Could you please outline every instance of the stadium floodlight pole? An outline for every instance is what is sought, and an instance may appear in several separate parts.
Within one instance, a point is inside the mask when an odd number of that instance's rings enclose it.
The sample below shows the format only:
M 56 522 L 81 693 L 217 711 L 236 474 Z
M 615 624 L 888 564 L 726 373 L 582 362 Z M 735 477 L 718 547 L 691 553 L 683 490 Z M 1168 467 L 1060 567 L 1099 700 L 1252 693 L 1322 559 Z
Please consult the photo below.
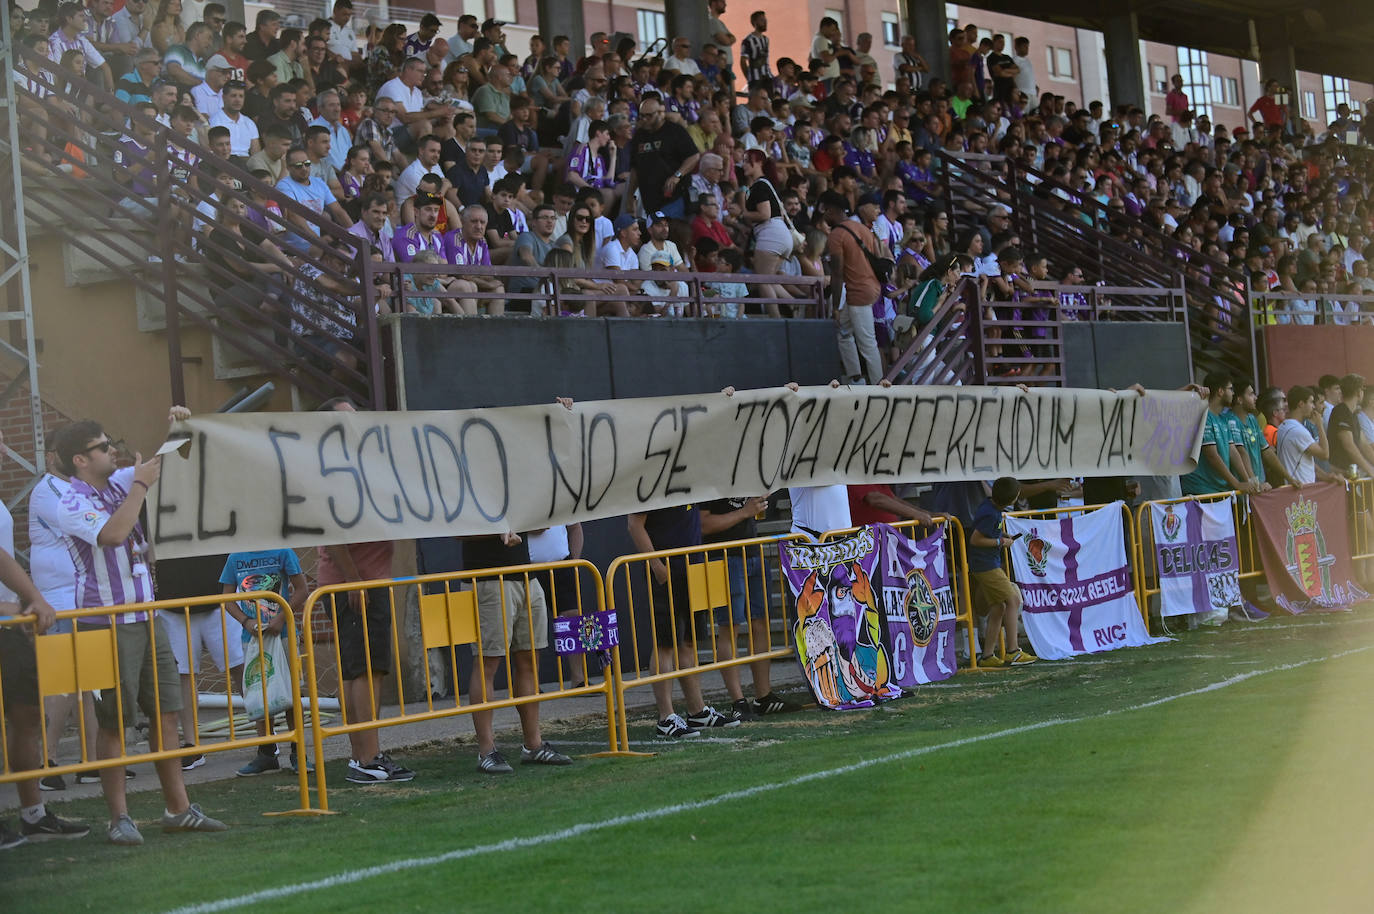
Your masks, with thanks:
M 18 90 L 12 75 L 18 68 L 10 15 L 0 15 L 0 69 L 3 73 L 4 94 L 0 99 L 6 124 L 5 139 L 9 148 L 10 194 L 2 216 L 13 225 L 13 241 L 6 237 L 9 233 L 0 232 L 0 251 L 11 261 L 0 274 L 0 289 L 18 280 L 20 307 L 0 311 L 0 321 L 23 321 L 25 349 L 22 353 L 0 339 L 0 347 L 27 362 L 28 395 L 31 414 L 34 451 L 32 463 L 7 445 L 5 449 L 27 472 L 41 476 L 45 453 L 42 400 L 40 395 L 29 256 L 26 228 L 17 101 Z

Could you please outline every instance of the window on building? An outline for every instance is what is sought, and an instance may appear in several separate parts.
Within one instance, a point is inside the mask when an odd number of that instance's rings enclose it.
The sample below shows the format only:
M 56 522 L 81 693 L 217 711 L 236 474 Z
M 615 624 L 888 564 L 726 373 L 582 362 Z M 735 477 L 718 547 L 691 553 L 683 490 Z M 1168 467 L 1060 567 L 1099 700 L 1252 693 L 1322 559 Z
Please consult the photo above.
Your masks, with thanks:
M 1190 107 L 1197 116 L 1211 116 L 1213 99 L 1212 84 L 1207 52 L 1190 48 L 1181 47 L 1177 48 L 1178 70 L 1183 79 L 1183 90 L 1188 97 Z
M 1169 80 L 1167 67 L 1159 64 L 1150 64 L 1151 84 L 1152 91 L 1158 94 L 1166 94 L 1169 90 Z
M 1341 104 L 1350 105 L 1350 92 L 1348 79 L 1339 77 L 1323 76 L 1323 100 L 1328 121 L 1336 119 L 1337 106 Z
M 1073 55 L 1071 49 L 1046 46 L 1047 67 L 1048 75 L 1060 79 L 1072 79 L 1074 74 Z
M 1316 92 L 1306 90 L 1301 92 L 1301 116 L 1310 119 L 1314 119 L 1318 116 L 1317 107 Z
M 884 12 L 881 19 L 883 44 L 891 48 L 899 48 L 901 43 L 901 23 L 899 15 L 894 12 Z
M 492 0 L 492 18 L 504 21 L 511 24 L 518 24 L 516 0 Z M 487 17 L 483 14 L 477 14 L 481 20 Z
M 1238 81 L 1233 78 L 1224 77 L 1214 74 L 1211 78 L 1211 100 L 1214 105 L 1223 105 L 1233 107 L 1238 107 Z
M 485 20 L 487 17 L 485 0 L 463 0 L 463 14 L 472 15 L 476 16 L 479 21 Z
M 665 14 L 659 11 L 639 9 L 637 13 L 637 28 L 640 48 L 647 48 L 658 40 L 667 38 L 666 19 Z

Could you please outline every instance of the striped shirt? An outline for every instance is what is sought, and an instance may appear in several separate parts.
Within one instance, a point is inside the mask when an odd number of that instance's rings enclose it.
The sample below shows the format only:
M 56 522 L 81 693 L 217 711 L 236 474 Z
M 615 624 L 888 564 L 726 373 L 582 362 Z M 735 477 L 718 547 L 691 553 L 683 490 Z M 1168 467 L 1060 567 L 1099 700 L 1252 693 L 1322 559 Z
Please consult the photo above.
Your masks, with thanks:
M 748 58 L 749 64 L 745 71 L 745 77 L 748 84 L 760 80 L 772 80 L 772 75 L 769 62 L 769 38 L 765 35 L 756 32 L 752 32 L 741 41 L 740 52 L 741 58 Z
M 111 476 L 105 489 L 97 490 L 82 480 L 73 478 L 69 489 L 61 499 L 61 509 L 56 518 L 76 570 L 75 595 L 77 608 L 103 607 L 154 600 L 153 581 L 146 562 L 148 543 L 140 524 L 136 522 L 128 538 L 117 546 L 105 547 L 98 544 L 99 533 L 129 495 L 134 479 L 134 468 L 128 467 L 117 471 Z M 124 612 L 112 616 L 94 616 L 81 619 L 83 623 L 101 625 L 146 622 L 147 612 Z

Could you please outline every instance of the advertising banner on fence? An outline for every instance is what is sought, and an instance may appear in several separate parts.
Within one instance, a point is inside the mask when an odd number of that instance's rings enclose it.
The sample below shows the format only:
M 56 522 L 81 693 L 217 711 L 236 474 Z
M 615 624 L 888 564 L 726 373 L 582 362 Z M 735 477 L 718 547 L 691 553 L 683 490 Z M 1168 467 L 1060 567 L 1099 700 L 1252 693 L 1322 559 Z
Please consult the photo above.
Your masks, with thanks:
M 1122 502 L 1116 502 L 1085 514 L 1044 520 L 1007 516 L 1006 532 L 1017 539 L 1011 550 L 1013 576 L 1023 595 L 1023 624 L 1039 658 L 1052 660 L 1127 647 L 1146 645 L 1168 640 L 1150 637 L 1138 609 L 1125 548 Z
M 1270 590 L 1276 603 L 1289 612 L 1346 610 L 1370 596 L 1353 581 L 1347 525 L 1347 494 L 1344 485 L 1332 483 L 1306 485 L 1299 490 L 1285 488 L 1251 496 L 1250 503 L 1256 519 L 1261 558 Z
M 945 535 L 942 529 L 914 543 L 903 531 L 886 525 L 875 525 L 873 529 L 881 542 L 880 581 L 878 588 L 886 616 L 886 642 L 893 664 L 893 681 L 906 688 L 953 677 L 957 667 L 955 647 L 956 611 L 946 555 Z
M 1197 613 L 1224 621 L 1232 609 L 1242 609 L 1242 598 L 1239 583 L 1239 556 L 1234 519 L 1234 498 L 1233 494 L 1222 500 L 1150 505 L 1156 568 L 1161 592 L 1161 614 L 1165 617 Z
M 153 544 L 162 558 L 266 549 L 529 530 L 694 502 L 774 491 L 782 487 L 852 483 L 992 479 L 1001 475 L 1048 477 L 1179 474 L 1195 466 L 1206 404 L 1187 392 L 1114 393 L 1094 390 L 900 386 L 892 387 L 774 389 L 698 395 L 462 411 L 265 413 L 200 416 L 175 426 L 149 506 Z

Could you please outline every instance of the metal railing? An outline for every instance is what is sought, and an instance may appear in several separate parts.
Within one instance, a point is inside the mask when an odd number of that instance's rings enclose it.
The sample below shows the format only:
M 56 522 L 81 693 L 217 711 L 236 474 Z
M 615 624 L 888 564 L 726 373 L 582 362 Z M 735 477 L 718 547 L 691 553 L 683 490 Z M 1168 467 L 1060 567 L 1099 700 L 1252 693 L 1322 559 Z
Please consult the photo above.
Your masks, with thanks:
M 1011 208 L 1011 225 L 1027 249 L 1043 253 L 1057 263 L 1079 265 L 1090 278 L 1119 286 L 1183 288 L 1188 297 L 1189 336 L 1195 373 L 1224 368 L 1230 374 L 1251 374 L 1257 362 L 1256 343 L 1249 324 L 1245 277 L 1241 271 L 1207 256 L 1136 217 L 1112 211 L 1091 196 L 1071 189 L 1036 169 L 999 156 L 976 156 L 977 167 L 968 167 L 962 159 L 941 151 L 935 156 L 944 189 L 944 202 L 952 223 L 969 224 L 970 216 L 980 216 L 991 203 L 1000 202 Z
M 173 402 L 185 402 L 181 330 L 184 321 L 218 336 L 269 374 L 282 377 L 321 400 L 346 392 L 377 408 L 383 407 L 382 351 L 370 291 L 354 278 L 369 255 L 362 240 L 258 180 L 233 161 L 220 159 L 203 147 L 27 49 L 15 49 L 28 81 L 18 82 L 31 144 L 22 151 L 29 172 L 47 176 L 31 188 L 27 216 L 122 280 L 164 304 Z M 211 258 L 204 242 L 193 241 L 191 229 L 198 222 L 219 228 L 236 223 L 245 233 L 259 232 L 296 256 L 264 256 L 273 265 L 270 274 L 254 264 L 264 258 L 260 244 L 250 244 L 254 257 L 216 243 Z M 145 159 L 115 154 L 135 124 L 151 132 Z M 240 217 L 219 206 L 219 176 L 233 183 L 231 193 L 244 201 L 248 215 Z M 349 336 L 310 339 L 299 328 L 331 324 L 352 324 Z M 71 100 L 75 113 L 58 109 L 51 100 Z M 324 256 L 323 245 L 336 256 Z

